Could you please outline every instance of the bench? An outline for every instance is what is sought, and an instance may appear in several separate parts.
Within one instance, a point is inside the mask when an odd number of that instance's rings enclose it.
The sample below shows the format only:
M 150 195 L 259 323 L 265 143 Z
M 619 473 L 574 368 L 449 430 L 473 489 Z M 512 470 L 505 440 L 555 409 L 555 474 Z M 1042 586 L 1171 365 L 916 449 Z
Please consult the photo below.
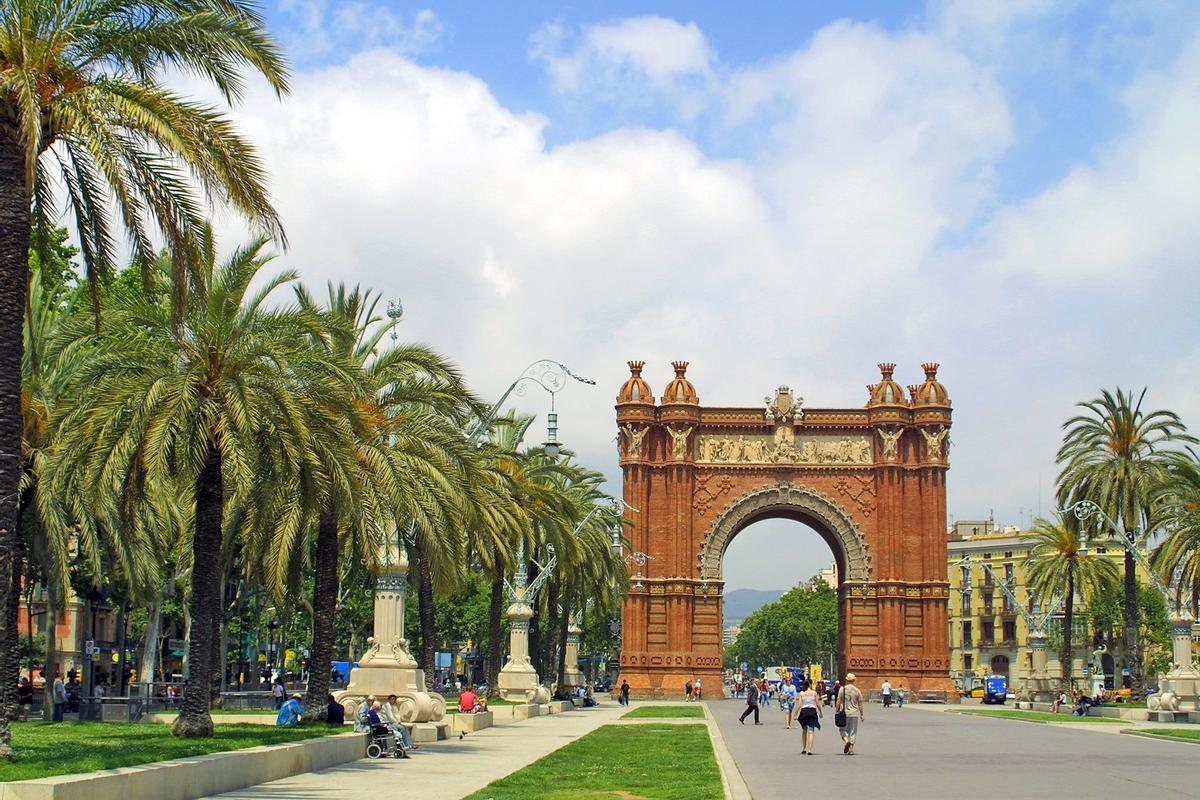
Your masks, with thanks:
M 924 703 L 948 703 L 948 693 L 943 690 L 922 690 L 917 693 L 917 702 Z

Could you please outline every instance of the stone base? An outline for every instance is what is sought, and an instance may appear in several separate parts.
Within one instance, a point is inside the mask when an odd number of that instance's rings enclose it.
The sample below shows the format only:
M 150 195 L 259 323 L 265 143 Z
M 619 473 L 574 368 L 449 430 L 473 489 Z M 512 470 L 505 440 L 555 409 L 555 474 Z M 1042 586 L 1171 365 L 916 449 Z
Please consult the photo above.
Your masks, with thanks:
M 438 721 L 444 718 L 446 706 L 444 698 L 439 694 L 425 691 L 424 672 L 419 669 L 391 665 L 359 667 L 352 669 L 347 689 L 333 693 L 335 701 L 343 705 L 347 719 L 353 719 L 356 707 L 365 697 L 374 695 L 381 703 L 391 694 L 396 694 L 401 721 L 407 722 L 419 722 Z
M 1189 712 L 1183 711 L 1157 711 L 1151 710 L 1147 712 L 1149 720 L 1153 722 L 1176 723 L 1185 723 L 1189 721 Z
M 494 713 L 491 711 L 477 713 L 469 714 L 458 713 L 450 716 L 451 722 L 451 730 L 455 731 L 472 732 L 494 726 Z
M 549 714 L 557 714 L 572 710 L 574 707 L 572 703 L 568 701 L 553 701 L 547 706 Z
M 508 706 L 512 711 L 512 718 L 517 719 L 526 719 L 542 715 L 542 706 L 535 704 L 517 704 Z
M 437 722 L 425 722 L 406 724 L 413 742 L 419 744 L 448 739 L 450 723 L 446 720 Z

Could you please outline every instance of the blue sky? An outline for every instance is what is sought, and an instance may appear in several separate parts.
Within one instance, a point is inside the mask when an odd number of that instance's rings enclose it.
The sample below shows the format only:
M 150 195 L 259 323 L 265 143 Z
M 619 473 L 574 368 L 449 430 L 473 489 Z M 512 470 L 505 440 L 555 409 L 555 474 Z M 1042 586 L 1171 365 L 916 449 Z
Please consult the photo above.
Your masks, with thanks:
M 617 478 L 612 400 L 630 358 L 644 359 L 652 386 L 666 385 L 671 359 L 686 359 L 703 403 L 753 405 L 780 383 L 789 383 L 815 407 L 861 406 L 878 361 L 897 361 L 902 384 L 919 380 L 921 361 L 938 361 L 955 405 L 949 514 L 1027 525 L 1031 508 L 1049 512 L 1060 423 L 1102 387 L 1149 387 L 1148 404 L 1173 408 L 1200 429 L 1200 328 L 1195 311 L 1200 222 L 1200 3 L 1192 1 L 969 0 L 893 3 L 456 3 L 428 4 L 286 0 L 265 8 L 295 67 L 293 94 L 281 104 L 257 86 L 234 116 L 263 152 L 292 246 L 281 261 L 318 285 L 326 280 L 361 282 L 406 300 L 405 335 L 431 343 L 459 361 L 482 395 L 496 397 L 524 362 L 552 355 L 599 382 L 594 390 L 573 387 L 558 398 L 562 436 L 585 460 Z M 781 588 L 813 574 L 829 557 L 805 543 L 811 563 L 775 568 L 732 553 L 730 585 Z M 519 407 L 544 414 L 544 398 L 529 395 Z M 762 547 L 773 553 L 789 540 L 777 537 Z

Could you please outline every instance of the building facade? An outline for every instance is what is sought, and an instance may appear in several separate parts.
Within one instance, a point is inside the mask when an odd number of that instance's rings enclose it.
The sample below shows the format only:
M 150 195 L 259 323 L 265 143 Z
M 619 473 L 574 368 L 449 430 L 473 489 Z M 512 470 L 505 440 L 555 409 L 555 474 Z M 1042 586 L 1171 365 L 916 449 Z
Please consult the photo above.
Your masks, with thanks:
M 948 534 L 948 575 L 950 584 L 949 625 L 951 674 L 959 688 L 971 689 L 987 674 L 1006 675 L 1012 687 L 1022 687 L 1031 672 L 1032 651 L 1029 645 L 1029 628 L 1025 619 L 998 584 L 1005 581 L 1025 611 L 1037 610 L 1037 599 L 1031 596 L 1026 579 L 1024 562 L 1034 542 L 1032 533 L 1011 526 L 998 529 L 991 520 L 969 520 L 956 522 Z M 1082 687 L 1090 682 L 1093 657 L 1093 639 L 1081 606 L 1077 603 L 1073 637 L 1072 678 Z M 1105 652 L 1098 654 L 1108 689 L 1122 685 L 1119 654 Z M 1123 570 L 1124 550 L 1118 545 L 1105 547 L 1092 543 L 1090 550 L 1093 556 L 1110 558 Z M 1053 645 L 1049 651 L 1048 671 L 1053 677 L 1061 674 L 1060 653 Z M 1062 622 L 1060 614 L 1057 621 L 1060 631 Z M 990 565 L 991 575 L 982 565 Z

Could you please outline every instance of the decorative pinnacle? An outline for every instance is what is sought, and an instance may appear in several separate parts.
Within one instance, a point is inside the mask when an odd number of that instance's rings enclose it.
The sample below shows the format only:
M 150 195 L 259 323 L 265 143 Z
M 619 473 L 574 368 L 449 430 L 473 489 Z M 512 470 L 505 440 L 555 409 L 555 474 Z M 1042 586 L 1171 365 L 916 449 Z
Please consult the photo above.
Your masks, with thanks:
M 895 363 L 884 362 L 877 365 L 880 370 L 884 380 L 890 380 L 896 367 Z
M 632 377 L 639 377 L 645 364 L 645 361 L 634 360 L 627 362 Z
M 672 366 L 676 372 L 676 377 L 681 378 L 685 376 L 686 370 L 689 364 L 687 361 L 673 361 Z
M 876 388 L 879 384 L 867 384 L 866 386 L 869 395 L 873 395 Z
M 929 362 L 922 364 L 927 380 L 935 380 L 937 375 L 937 371 L 940 365 L 939 363 L 933 362 Z
M 921 386 L 913 384 L 915 385 L 908 385 L 907 388 L 911 396 L 915 399 Z

